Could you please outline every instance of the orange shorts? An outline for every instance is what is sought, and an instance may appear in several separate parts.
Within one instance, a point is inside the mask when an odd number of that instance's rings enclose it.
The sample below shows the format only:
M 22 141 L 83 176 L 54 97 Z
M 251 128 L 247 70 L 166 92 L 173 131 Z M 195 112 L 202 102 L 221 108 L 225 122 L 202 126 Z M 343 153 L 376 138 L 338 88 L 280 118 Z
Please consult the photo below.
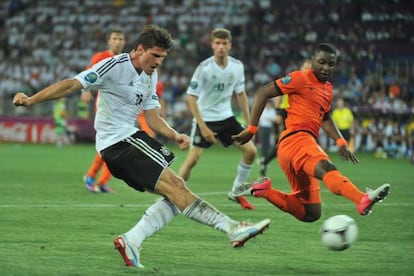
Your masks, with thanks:
M 314 170 L 318 162 L 322 160 L 328 160 L 328 157 L 324 150 L 320 147 L 314 137 L 308 133 L 304 132 L 298 132 L 285 138 L 279 143 L 277 151 L 277 156 L 279 164 L 286 176 L 290 184 L 293 193 L 305 204 L 310 204 L 321 203 L 320 190 L 320 180 L 314 177 Z

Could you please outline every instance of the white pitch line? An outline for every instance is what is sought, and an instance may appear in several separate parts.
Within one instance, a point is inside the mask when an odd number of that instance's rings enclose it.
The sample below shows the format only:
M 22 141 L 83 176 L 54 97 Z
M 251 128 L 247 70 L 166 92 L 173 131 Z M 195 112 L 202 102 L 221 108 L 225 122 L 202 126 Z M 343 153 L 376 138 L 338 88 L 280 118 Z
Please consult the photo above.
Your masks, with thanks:
M 17 204 L 0 204 L 0 208 L 116 208 L 121 207 L 128 208 L 147 207 L 152 204 L 155 200 L 146 204 L 130 204 L 126 203 L 114 204 L 103 204 L 105 203 L 91 204 L 82 203 L 74 204 L 47 204 L 49 203 L 41 204 L 33 204 L 29 203 Z M 414 206 L 414 202 L 406 202 L 393 203 L 385 201 L 380 203 L 381 205 L 395 207 L 410 207 Z M 213 191 L 215 192 L 206 192 L 198 193 L 199 196 L 204 197 L 222 195 L 226 196 L 227 192 Z M 326 203 L 322 203 L 322 205 L 327 206 L 347 206 L 353 203 L 345 201 L 342 203 L 331 203 L 333 202 Z M 236 203 L 228 201 L 226 204 L 225 201 L 223 203 L 215 204 L 215 206 L 232 206 L 236 204 Z M 255 201 L 255 206 L 273 206 L 264 199 L 263 203 L 256 203 Z M 227 199 L 227 197 L 224 198 Z

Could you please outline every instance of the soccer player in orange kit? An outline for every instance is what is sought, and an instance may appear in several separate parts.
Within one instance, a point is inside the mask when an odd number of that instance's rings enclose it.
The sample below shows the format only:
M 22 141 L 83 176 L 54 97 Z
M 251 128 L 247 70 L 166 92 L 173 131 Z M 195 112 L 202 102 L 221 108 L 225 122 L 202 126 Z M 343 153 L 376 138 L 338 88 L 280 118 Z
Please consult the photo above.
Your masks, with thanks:
M 370 213 L 372 208 L 375 203 L 384 199 L 390 191 L 390 184 L 384 184 L 374 190 L 368 190 L 365 194 L 361 191 L 345 176 L 334 165 L 326 153 L 318 144 L 317 140 L 320 128 L 324 130 L 328 136 L 336 142 L 341 156 L 346 160 L 355 163 L 360 162 L 357 158 L 348 148 L 347 143 L 339 131 L 329 114 L 333 97 L 332 86 L 328 80 L 332 73 L 337 63 L 339 53 L 335 47 L 328 43 L 322 43 L 317 46 L 312 56 L 310 69 L 302 71 L 294 71 L 282 78 L 270 82 L 259 88 L 256 92 L 249 126 L 239 134 L 232 136 L 234 140 L 242 144 L 250 141 L 256 132 L 258 121 L 268 99 L 283 95 L 289 95 L 289 105 L 287 109 L 286 128 L 281 134 L 277 146 L 277 156 L 280 166 L 284 172 L 291 186 L 291 193 L 285 193 L 279 190 L 272 188 L 270 178 L 262 177 L 253 182 L 242 185 L 238 191 L 238 195 L 251 195 L 264 198 L 280 209 L 292 215 L 301 221 L 310 222 L 318 220 L 321 215 L 321 201 L 319 180 L 322 180 L 328 189 L 334 194 L 341 195 L 355 203 L 359 215 L 366 215 Z
M 114 191 L 108 186 L 108 182 L 112 176 L 104 161 L 98 153 L 96 153 L 95 157 L 86 174 L 83 179 L 85 183 L 85 187 L 92 192 L 101 192 L 110 193 Z M 114 29 L 109 32 L 107 44 L 108 44 L 108 49 L 104 51 L 96 53 L 92 57 L 88 68 L 92 67 L 95 64 L 104 59 L 121 53 L 125 45 L 125 34 L 121 31 L 117 29 Z M 82 92 L 81 100 L 85 102 L 89 102 L 93 97 L 91 91 L 87 90 Z M 95 181 L 96 177 L 100 169 L 102 169 L 101 173 L 99 177 L 96 186 Z M 99 94 L 96 94 L 96 101 Z

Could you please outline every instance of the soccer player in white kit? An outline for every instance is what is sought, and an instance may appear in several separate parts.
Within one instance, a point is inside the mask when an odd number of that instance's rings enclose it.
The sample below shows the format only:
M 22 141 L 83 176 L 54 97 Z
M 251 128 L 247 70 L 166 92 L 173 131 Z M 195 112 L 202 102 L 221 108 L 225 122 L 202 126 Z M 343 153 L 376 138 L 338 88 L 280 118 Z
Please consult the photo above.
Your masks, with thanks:
M 253 142 L 240 145 L 234 142 L 231 136 L 239 133 L 243 128 L 239 122 L 235 118 L 232 108 L 232 101 L 233 93 L 235 94 L 244 117 L 245 121 L 248 122 L 250 118 L 249 106 L 245 89 L 245 81 L 244 66 L 241 61 L 228 55 L 231 48 L 231 43 L 232 39 L 230 30 L 222 28 L 217 28 L 212 31 L 211 36 L 211 46 L 215 55 L 203 61 L 199 64 L 194 73 L 187 91 L 189 106 L 194 118 L 192 132 L 191 130 L 192 145 L 185 160 L 179 170 L 179 175 L 186 181 L 190 178 L 191 171 L 200 158 L 203 150 L 220 141 L 225 148 L 234 144 L 242 153 L 242 158 L 238 164 L 237 170 L 237 174 L 233 182 L 232 188 L 228 193 L 228 198 L 239 203 L 244 209 L 254 209 L 254 206 L 243 197 L 234 197 L 233 192 L 237 187 L 246 182 L 255 159 L 257 150 Z
M 146 210 L 141 220 L 131 230 L 114 238 L 114 243 L 127 266 L 142 267 L 140 260 L 140 248 L 144 239 L 164 227 L 176 216 L 181 213 L 193 220 L 210 226 L 227 234 L 233 247 L 241 247 L 249 239 L 264 231 L 270 223 L 269 218 L 256 223 L 242 223 L 232 219 L 190 191 L 185 184 L 184 180 L 168 167 L 175 158 L 171 151 L 135 126 L 137 115 L 143 110 L 148 124 L 156 132 L 176 142 L 180 149 L 188 149 L 191 140 L 187 135 L 178 133 L 159 115 L 159 104 L 156 92 L 157 73 L 156 69 L 164 60 L 173 44 L 171 36 L 167 30 L 153 25 L 144 26 L 138 37 L 135 49 L 128 53 L 123 53 L 103 60 L 72 78 L 60 81 L 47 87 L 30 97 L 20 92 L 14 96 L 13 103 L 17 106 L 27 106 L 64 97 L 84 89 L 92 88 L 99 89 L 100 93 L 95 119 L 96 139 L 96 148 L 114 176 L 125 181 L 131 187 L 139 191 L 147 191 L 164 196 Z

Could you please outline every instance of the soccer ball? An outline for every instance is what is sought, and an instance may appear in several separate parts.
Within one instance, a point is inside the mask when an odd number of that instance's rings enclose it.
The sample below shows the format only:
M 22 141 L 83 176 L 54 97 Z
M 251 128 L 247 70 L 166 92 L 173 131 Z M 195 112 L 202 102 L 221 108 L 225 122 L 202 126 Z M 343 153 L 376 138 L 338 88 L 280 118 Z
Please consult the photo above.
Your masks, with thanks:
M 340 251 L 344 250 L 348 248 L 356 241 L 358 234 L 358 228 L 356 223 L 353 218 L 346 215 L 336 215 L 325 220 L 322 226 L 321 231 L 321 241 L 328 249 L 336 251 Z

